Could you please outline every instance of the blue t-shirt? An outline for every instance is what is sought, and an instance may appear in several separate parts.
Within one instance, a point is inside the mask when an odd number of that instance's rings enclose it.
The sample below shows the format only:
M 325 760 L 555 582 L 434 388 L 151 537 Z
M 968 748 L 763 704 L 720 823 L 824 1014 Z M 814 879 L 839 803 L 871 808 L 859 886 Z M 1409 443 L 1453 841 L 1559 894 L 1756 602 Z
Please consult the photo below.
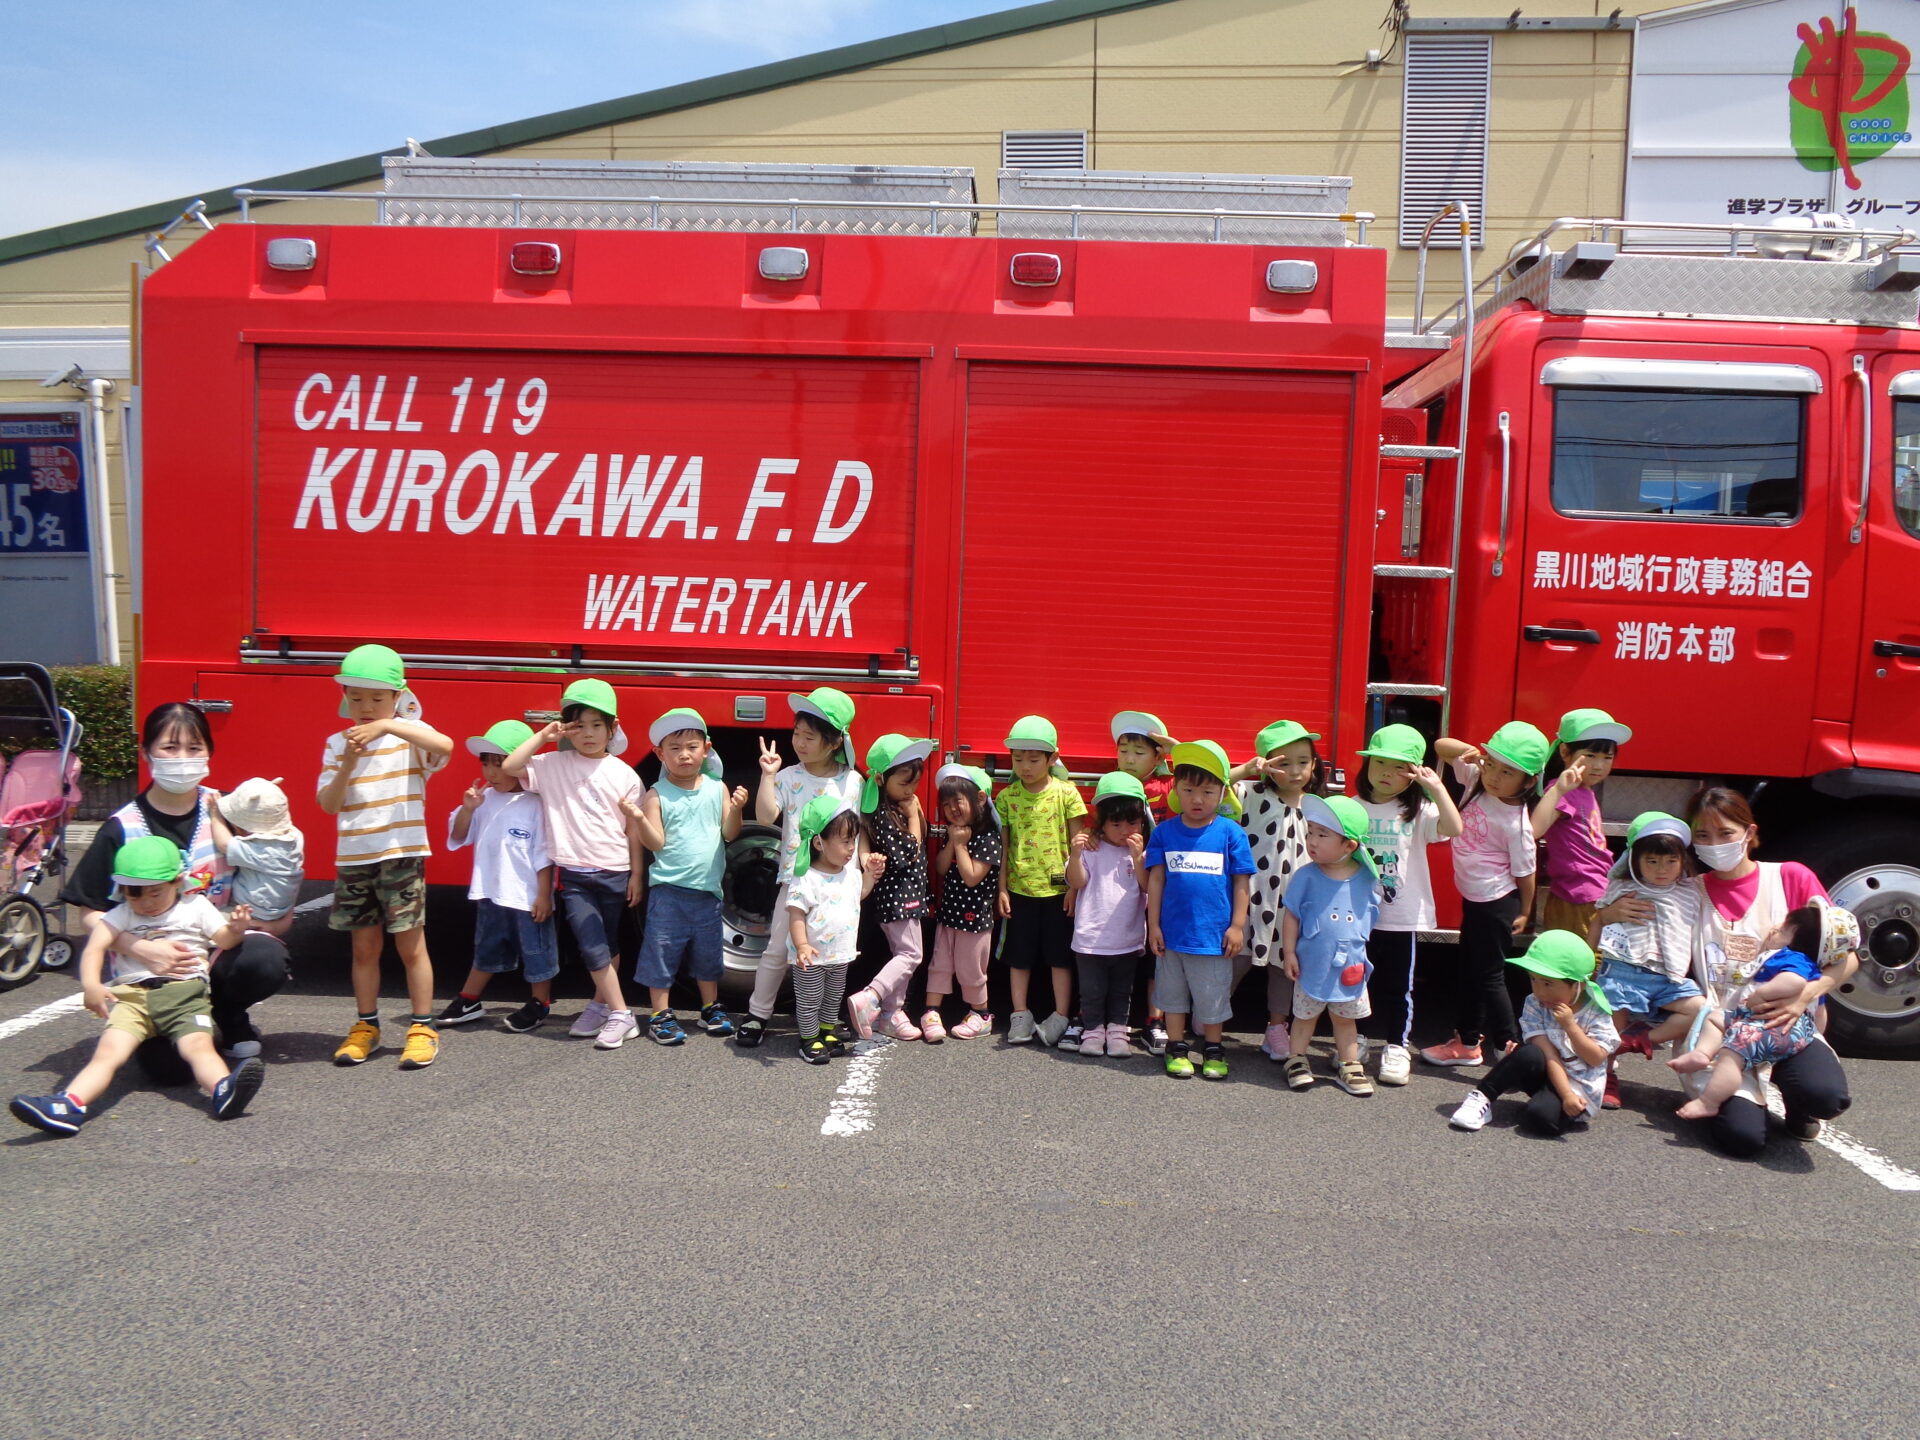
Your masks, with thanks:
M 1819 969 L 1809 957 L 1793 949 L 1782 948 L 1764 959 L 1760 968 L 1755 974 L 1751 983 L 1757 985 L 1784 974 L 1794 974 L 1810 982 L 1821 978 Z
M 1253 875 L 1255 868 L 1244 828 L 1218 814 L 1205 828 L 1196 830 L 1177 817 L 1158 823 L 1146 843 L 1145 864 L 1150 869 L 1157 866 L 1166 870 L 1159 919 L 1165 945 L 1170 949 L 1191 955 L 1218 956 L 1224 952 L 1224 936 L 1232 920 L 1233 875 Z
M 649 871 L 650 885 L 670 885 L 720 896 L 725 863 L 722 824 L 727 797 L 726 786 L 704 774 L 697 789 L 684 789 L 663 774 L 653 791 L 658 798 L 667 845 L 654 855 Z
M 1373 968 L 1367 957 L 1366 944 L 1380 911 L 1380 892 L 1377 882 L 1363 867 L 1345 879 L 1333 879 L 1317 864 L 1307 864 L 1293 875 L 1282 902 L 1300 923 L 1296 949 L 1301 969 L 1298 985 L 1309 998 L 1323 1003 L 1359 999 Z

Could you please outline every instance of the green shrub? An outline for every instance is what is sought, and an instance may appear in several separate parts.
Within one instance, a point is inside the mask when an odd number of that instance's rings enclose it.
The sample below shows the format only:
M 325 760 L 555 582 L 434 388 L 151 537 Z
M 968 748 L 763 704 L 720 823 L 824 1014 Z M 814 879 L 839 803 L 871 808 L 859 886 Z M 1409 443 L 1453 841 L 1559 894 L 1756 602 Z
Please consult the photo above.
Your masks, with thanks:
M 88 665 L 50 668 L 59 704 L 72 711 L 84 730 L 79 750 L 84 774 L 100 780 L 115 780 L 135 773 L 138 761 L 137 735 L 132 710 L 132 676 L 129 666 Z M 11 744 L 0 749 L 9 752 L 20 747 Z

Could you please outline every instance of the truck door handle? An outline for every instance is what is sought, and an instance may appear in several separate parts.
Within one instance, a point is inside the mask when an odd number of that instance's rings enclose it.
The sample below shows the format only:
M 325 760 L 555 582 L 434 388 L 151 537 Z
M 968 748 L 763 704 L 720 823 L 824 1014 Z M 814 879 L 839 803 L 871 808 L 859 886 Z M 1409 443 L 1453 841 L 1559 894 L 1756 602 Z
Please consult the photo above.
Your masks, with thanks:
M 1530 642 L 1566 643 L 1598 645 L 1602 642 L 1598 631 L 1592 629 L 1548 627 L 1530 625 L 1523 627 L 1523 638 Z
M 1873 653 L 1877 656 L 1895 658 L 1920 659 L 1920 646 L 1906 644 L 1885 640 L 1875 640 L 1873 644 Z

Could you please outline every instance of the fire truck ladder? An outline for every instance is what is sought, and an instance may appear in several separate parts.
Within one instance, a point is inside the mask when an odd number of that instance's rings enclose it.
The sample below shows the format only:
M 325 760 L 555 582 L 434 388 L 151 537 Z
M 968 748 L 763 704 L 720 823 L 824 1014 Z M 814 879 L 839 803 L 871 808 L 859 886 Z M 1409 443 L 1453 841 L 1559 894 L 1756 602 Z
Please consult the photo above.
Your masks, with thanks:
M 1474 336 L 1470 311 L 1459 326 L 1461 369 L 1456 435 L 1454 445 L 1380 445 L 1378 454 L 1384 459 L 1454 461 L 1454 490 L 1447 565 L 1376 564 L 1372 570 L 1376 578 L 1445 581 L 1447 599 L 1441 683 L 1372 682 L 1366 687 L 1369 698 L 1404 697 L 1431 698 L 1441 701 L 1440 730 L 1444 735 L 1449 727 L 1459 589 L 1457 583 L 1463 540 L 1461 518 L 1464 502 L 1465 470 L 1464 462 L 1471 394 Z M 1419 243 L 1415 309 L 1415 334 L 1431 333 L 1423 313 L 1426 264 L 1434 233 L 1448 217 L 1455 217 L 1462 271 L 1463 293 L 1472 294 L 1472 218 L 1465 201 L 1451 200 L 1428 220 Z M 1496 576 L 1504 569 L 1504 544 L 1508 526 L 1508 494 L 1503 486 L 1501 524 L 1502 548 L 1493 565 Z M 1502 425 L 1503 445 L 1510 443 L 1508 430 Z

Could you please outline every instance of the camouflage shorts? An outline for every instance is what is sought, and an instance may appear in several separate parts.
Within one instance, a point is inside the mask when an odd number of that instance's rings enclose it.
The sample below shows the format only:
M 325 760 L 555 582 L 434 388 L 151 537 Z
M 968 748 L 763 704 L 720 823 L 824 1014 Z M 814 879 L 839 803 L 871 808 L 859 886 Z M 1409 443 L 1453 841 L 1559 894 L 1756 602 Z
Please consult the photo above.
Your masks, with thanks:
M 329 919 L 330 929 L 353 930 L 384 925 L 386 932 L 398 934 L 424 926 L 426 894 L 423 857 L 403 857 L 370 864 L 338 867 L 333 905 Z

